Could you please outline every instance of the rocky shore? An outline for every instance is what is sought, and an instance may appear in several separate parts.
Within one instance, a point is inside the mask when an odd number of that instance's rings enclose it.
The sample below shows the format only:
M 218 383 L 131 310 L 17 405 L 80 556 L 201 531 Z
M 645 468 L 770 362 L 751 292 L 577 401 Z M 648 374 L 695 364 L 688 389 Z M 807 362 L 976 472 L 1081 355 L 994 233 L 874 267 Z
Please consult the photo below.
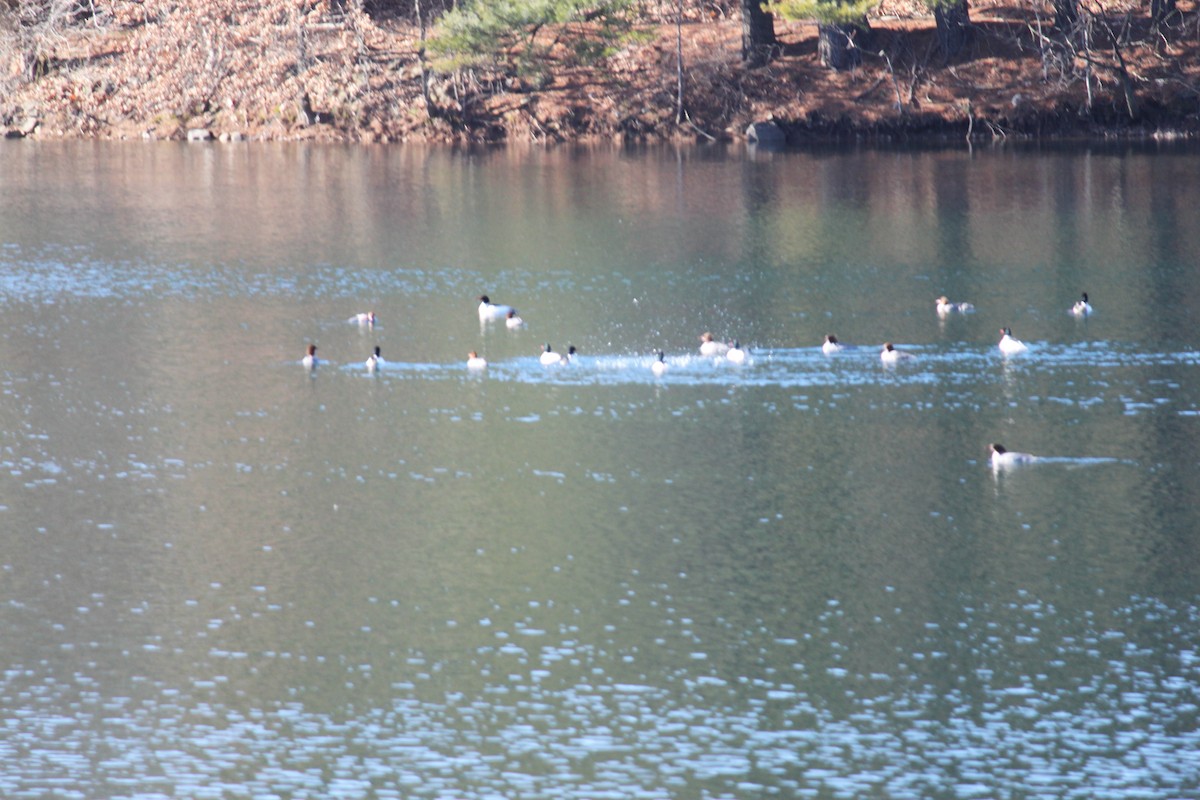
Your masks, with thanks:
M 1028 7 L 999 2 L 972 5 L 970 37 L 965 49 L 948 59 L 938 48 L 933 16 L 922 8 L 879 5 L 858 68 L 836 72 L 819 63 L 816 25 L 776 21 L 777 45 L 768 64 L 752 68 L 741 63 L 738 12 L 695 15 L 682 25 L 682 99 L 675 23 L 665 9 L 642 25 L 643 37 L 603 61 L 586 67 L 554 59 L 536 85 L 495 70 L 437 74 L 425 68 L 418 31 L 404 19 L 374 19 L 365 13 L 211 13 L 216 0 L 152 18 L 137 15 L 141 4 L 115 4 L 126 11 L 59 31 L 30 58 L 27 50 L 11 47 L 0 102 L 0 125 L 8 137 L 53 138 L 371 142 L 423 141 L 448 142 L 756 139 L 765 144 L 795 144 L 812 141 L 986 141 L 1028 139 L 1130 140 L 1195 138 L 1200 132 L 1200 33 L 1194 5 L 1181 5 L 1173 26 L 1151 26 L 1143 6 L 1106 7 L 1105 25 L 1121 24 L 1114 45 L 1086 50 L 1044 34 Z

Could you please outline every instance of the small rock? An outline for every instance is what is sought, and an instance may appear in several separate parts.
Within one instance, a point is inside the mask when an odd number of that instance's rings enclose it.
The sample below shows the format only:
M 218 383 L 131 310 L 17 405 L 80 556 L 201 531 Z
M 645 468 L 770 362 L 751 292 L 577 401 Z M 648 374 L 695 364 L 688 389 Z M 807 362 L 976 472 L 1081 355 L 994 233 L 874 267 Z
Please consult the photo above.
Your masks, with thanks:
M 746 138 L 749 143 L 767 146 L 782 146 L 786 144 L 786 135 L 780 126 L 772 120 L 751 123 L 746 130 Z
M 195 142 L 208 141 L 213 138 L 210 130 L 206 129 L 188 129 L 186 137 L 188 142 Z
M 39 122 L 37 118 L 33 117 L 29 117 L 5 131 L 4 138 L 11 139 L 15 139 L 24 138 L 32 134 L 38 126 Z

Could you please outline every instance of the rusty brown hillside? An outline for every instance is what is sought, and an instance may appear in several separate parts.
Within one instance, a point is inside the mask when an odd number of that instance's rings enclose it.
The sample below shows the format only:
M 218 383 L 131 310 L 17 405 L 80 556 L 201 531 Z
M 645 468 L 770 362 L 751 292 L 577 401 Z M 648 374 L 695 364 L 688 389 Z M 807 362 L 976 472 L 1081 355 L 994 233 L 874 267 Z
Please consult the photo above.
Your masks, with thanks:
M 1195 3 L 1078 2 L 1078 15 L 1066 30 L 1055 24 L 1054 7 L 1034 0 L 983 0 L 969 5 L 960 48 L 947 52 L 928 7 L 903 0 L 885 0 L 871 9 L 856 44 L 857 63 L 840 70 L 823 64 L 816 21 L 774 21 L 774 40 L 760 64 L 743 59 L 741 7 L 711 0 L 690 0 L 678 6 L 647 2 L 635 10 L 634 36 L 602 60 L 584 64 L 566 57 L 571 41 L 590 35 L 587 20 L 555 29 L 535 80 L 501 57 L 485 65 L 438 70 L 424 55 L 422 33 L 435 34 L 438 9 L 403 3 L 201 0 L 183 3 L 162 0 L 0 0 L 0 123 L 8 135 L 44 138 L 222 138 L 367 142 L 640 139 L 726 139 L 742 137 L 750 123 L 770 121 L 791 143 L 812 139 L 1004 139 L 1022 137 L 1135 138 L 1193 136 L 1200 130 L 1200 22 Z

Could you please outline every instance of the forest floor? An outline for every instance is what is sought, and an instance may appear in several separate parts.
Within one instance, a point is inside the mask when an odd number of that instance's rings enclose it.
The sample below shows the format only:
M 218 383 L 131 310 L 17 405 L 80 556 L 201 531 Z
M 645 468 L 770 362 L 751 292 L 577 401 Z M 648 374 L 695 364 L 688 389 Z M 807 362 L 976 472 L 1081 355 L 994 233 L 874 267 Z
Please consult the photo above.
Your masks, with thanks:
M 1200 136 L 1200 18 L 1194 1 L 1181 2 L 1175 24 L 1152 30 L 1143 3 L 1109 3 L 1089 21 L 1086 50 L 1049 33 L 1051 18 L 1013 0 L 982 0 L 971 5 L 971 36 L 965 49 L 948 60 L 939 49 L 932 14 L 907 0 L 886 0 L 873 12 L 859 67 L 839 72 L 820 65 L 816 24 L 775 21 L 778 45 L 767 65 L 749 69 L 740 59 L 741 25 L 738 13 L 712 12 L 682 25 L 682 105 L 680 101 L 676 25 L 666 17 L 642 27 L 644 36 L 598 64 L 584 67 L 551 56 L 550 68 L 536 86 L 479 70 L 432 78 L 428 95 L 423 92 L 417 30 L 402 21 L 347 17 L 295 20 L 232 19 L 219 29 L 179 18 L 160 25 L 129 18 L 63 32 L 41 51 L 34 81 L 21 76 L 18 65 L 0 73 L 0 127 L 14 137 L 182 139 L 192 135 L 259 140 L 474 142 L 693 139 L 738 140 L 752 122 L 773 120 L 791 141 L 907 141 L 981 139 L 1162 139 Z M 203 17 L 203 1 L 192 6 Z

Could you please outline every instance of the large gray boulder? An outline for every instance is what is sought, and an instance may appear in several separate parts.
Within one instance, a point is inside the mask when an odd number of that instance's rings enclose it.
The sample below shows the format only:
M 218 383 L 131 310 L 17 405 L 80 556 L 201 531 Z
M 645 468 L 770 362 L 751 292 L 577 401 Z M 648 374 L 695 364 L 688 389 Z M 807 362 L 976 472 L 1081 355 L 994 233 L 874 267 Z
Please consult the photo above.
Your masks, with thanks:
M 746 138 L 749 143 L 764 146 L 784 146 L 787 141 L 786 134 L 778 124 L 772 120 L 752 122 L 746 130 Z

